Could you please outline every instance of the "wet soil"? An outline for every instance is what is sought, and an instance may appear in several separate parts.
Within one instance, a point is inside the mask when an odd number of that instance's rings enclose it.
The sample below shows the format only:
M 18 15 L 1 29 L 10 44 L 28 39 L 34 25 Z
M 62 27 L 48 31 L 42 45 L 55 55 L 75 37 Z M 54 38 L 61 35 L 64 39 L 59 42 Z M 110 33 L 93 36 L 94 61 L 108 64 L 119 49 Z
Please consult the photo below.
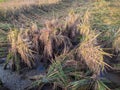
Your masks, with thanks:
M 11 90 L 25 90 L 23 89 L 31 84 L 31 81 L 27 79 L 22 79 L 21 76 L 14 72 L 8 71 L 10 70 L 5 70 L 3 69 L 3 65 L 0 65 L 0 77 L 5 87 L 7 87 Z

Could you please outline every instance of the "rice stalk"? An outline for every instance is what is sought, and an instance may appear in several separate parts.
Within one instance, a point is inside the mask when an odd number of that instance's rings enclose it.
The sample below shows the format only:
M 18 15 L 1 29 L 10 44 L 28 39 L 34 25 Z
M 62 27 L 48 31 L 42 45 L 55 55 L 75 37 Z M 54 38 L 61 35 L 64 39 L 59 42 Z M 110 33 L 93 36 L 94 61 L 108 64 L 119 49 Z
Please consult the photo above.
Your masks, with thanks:
M 85 37 L 89 35 L 87 34 L 89 34 L 91 30 L 90 31 L 91 26 L 90 28 L 90 21 L 89 23 L 90 19 L 90 12 L 87 10 L 84 15 L 82 19 L 82 21 L 79 26 L 78 26 L 80 30 L 80 34 L 84 36 L 82 37 L 86 36 Z
M 112 45 L 115 51 L 115 52 L 119 52 L 120 50 L 120 28 L 114 35 L 114 39 Z
M 33 65 L 34 64 L 33 59 L 34 61 L 34 56 L 33 55 L 34 51 L 32 50 L 33 46 L 32 43 L 33 43 L 30 38 L 30 36 L 28 36 L 28 31 L 26 30 L 25 32 L 21 30 L 18 35 L 17 44 L 17 48 L 18 52 L 23 60 L 25 64 L 26 63 L 29 67 L 32 67 L 31 63 L 31 61 Z

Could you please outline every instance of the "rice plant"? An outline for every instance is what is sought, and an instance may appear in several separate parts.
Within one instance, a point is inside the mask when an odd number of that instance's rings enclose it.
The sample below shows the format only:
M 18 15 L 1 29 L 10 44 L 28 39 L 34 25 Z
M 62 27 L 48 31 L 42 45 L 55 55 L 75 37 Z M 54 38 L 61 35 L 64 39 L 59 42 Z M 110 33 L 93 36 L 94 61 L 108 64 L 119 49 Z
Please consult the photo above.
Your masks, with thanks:
M 12 30 L 14 31 L 10 31 L 8 35 L 8 38 L 11 44 L 11 46 L 12 50 L 8 51 L 10 52 L 7 57 L 7 61 L 4 68 L 6 68 L 8 63 L 9 63 L 9 60 L 11 60 L 11 64 L 13 64 L 11 66 L 14 71 L 16 67 L 17 71 L 18 70 L 20 69 L 19 64 L 19 59 L 18 60 L 19 57 L 17 53 L 17 44 L 16 40 L 17 42 L 18 32 L 20 31 L 16 30 Z M 18 64 L 14 64 L 17 63 L 18 63 Z
M 33 63 L 34 65 L 33 59 L 34 61 L 34 55 L 33 57 L 34 50 L 33 52 L 31 44 L 32 42 L 30 41 L 30 37 L 28 35 L 29 30 L 28 32 L 28 30 L 22 31 L 24 30 L 20 30 L 14 29 L 15 30 L 11 30 L 8 34 L 8 39 L 10 43 L 11 47 L 7 58 L 8 59 L 6 63 L 5 68 L 7 67 L 7 63 L 8 65 L 9 63 L 13 65 L 11 66 L 15 71 L 16 69 L 19 70 L 21 66 L 21 63 L 23 62 L 30 67 L 32 67 Z
M 114 35 L 113 43 L 113 47 L 117 53 L 118 52 L 120 51 L 120 46 L 119 48 L 120 44 L 119 42 L 120 40 L 120 28 Z

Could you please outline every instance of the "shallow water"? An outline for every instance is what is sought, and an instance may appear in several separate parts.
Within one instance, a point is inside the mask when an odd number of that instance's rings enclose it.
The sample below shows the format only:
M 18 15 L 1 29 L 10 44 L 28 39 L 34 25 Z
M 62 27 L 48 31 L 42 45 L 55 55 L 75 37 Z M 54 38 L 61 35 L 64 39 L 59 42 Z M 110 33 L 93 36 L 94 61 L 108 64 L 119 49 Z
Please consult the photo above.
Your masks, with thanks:
M 28 80 L 30 79 L 28 78 L 36 75 L 45 74 L 45 69 L 42 64 L 38 65 L 39 66 L 35 69 L 33 69 L 25 68 L 22 73 L 23 74 L 19 74 L 15 72 L 12 72 L 12 71 L 8 69 L 9 70 L 4 70 L 3 68 L 4 66 L 3 65 L 6 59 L 4 58 L 2 59 L 0 59 L 1 63 L 0 64 L 0 78 L 2 81 L 5 87 L 9 88 L 11 90 L 25 90 L 27 89 L 24 89 L 32 84 L 32 81 Z
M 8 71 L 10 70 L 5 70 L 3 69 L 3 65 L 0 65 L 0 77 L 5 87 L 9 88 L 11 90 L 24 90 L 24 88 L 25 88 L 31 84 L 31 81 L 27 79 L 21 79 L 21 76 L 14 72 Z
M 4 70 L 3 68 L 3 64 L 0 64 L 0 78 L 2 81 L 5 87 L 9 88 L 11 90 L 25 90 L 25 88 L 29 86 L 30 84 L 31 86 L 32 81 L 30 81 L 27 77 L 33 76 L 36 75 L 44 74 L 45 72 L 45 68 L 41 66 L 43 66 L 44 65 L 39 65 L 37 69 L 30 70 L 26 69 L 25 68 L 24 73 L 20 74 L 16 73 L 17 72 L 13 72 L 10 70 Z M 101 78 L 102 77 L 106 78 L 111 81 L 113 81 L 111 82 L 115 84 L 115 85 L 111 87 L 118 86 L 120 86 L 120 73 L 108 72 L 110 73 L 106 73 L 102 74 Z M 47 90 L 46 88 L 45 90 Z

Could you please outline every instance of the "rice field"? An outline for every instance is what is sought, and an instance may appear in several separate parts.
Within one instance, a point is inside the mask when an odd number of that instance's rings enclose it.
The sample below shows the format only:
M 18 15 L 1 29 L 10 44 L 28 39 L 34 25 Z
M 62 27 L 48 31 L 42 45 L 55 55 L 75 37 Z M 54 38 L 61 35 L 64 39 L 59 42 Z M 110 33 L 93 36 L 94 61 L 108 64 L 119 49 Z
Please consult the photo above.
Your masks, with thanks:
M 2 10 L 10 10 L 23 9 L 26 7 L 28 8 L 33 5 L 40 5 L 38 6 L 42 5 L 51 4 L 57 3 L 61 0 L 9 0 L 5 2 L 6 1 L 2 0 L 0 1 L 1 3 L 0 4 L 0 8 L 2 8 Z

